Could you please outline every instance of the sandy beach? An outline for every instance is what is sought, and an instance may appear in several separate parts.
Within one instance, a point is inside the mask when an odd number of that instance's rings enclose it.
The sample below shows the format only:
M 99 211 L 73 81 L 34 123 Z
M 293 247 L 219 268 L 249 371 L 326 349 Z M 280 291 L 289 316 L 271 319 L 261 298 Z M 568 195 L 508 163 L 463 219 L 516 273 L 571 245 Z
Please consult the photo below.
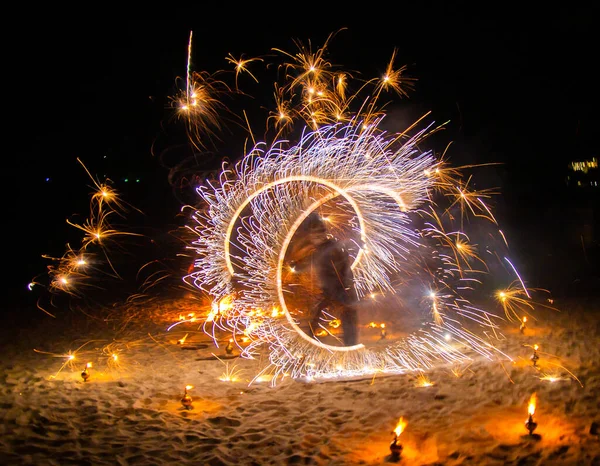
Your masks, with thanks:
M 408 423 L 398 439 L 403 448 L 398 464 L 410 465 L 599 465 L 600 445 L 597 426 L 600 421 L 600 307 L 572 301 L 554 303 L 561 311 L 538 310 L 538 319 L 520 333 L 514 323 L 505 327 L 506 340 L 498 347 L 513 359 L 492 361 L 477 357 L 461 367 L 442 365 L 428 372 L 376 376 L 363 379 L 305 383 L 287 378 L 276 382 L 254 378 L 264 361 L 239 358 L 237 350 L 228 356 L 222 344 L 218 349 L 196 324 L 186 324 L 166 333 L 167 322 L 190 307 L 190 302 L 183 299 L 154 304 L 153 318 L 115 328 L 82 316 L 54 320 L 40 314 L 37 326 L 10 332 L 13 338 L 5 338 L 0 401 L 1 430 L 0 453 L 3 465 L 153 465 L 176 464 L 213 465 L 280 465 L 284 464 L 371 465 L 392 463 L 389 446 L 400 416 Z M 534 391 L 538 399 L 534 417 L 538 427 L 530 437 L 525 426 L 529 400 Z M 191 409 L 185 409 L 181 402 L 187 384 L 192 398 Z M 538 369 L 533 367 L 531 359 L 533 344 L 539 344 Z M 82 372 L 90 361 L 89 380 L 83 381 Z

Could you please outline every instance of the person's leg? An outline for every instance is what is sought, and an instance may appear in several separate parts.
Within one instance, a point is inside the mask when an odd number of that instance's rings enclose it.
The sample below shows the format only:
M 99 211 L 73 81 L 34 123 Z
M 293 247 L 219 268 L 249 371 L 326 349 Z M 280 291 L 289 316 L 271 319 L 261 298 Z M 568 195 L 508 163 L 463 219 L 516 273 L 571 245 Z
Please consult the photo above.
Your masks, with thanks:
M 358 344 L 358 318 L 356 309 L 351 306 L 345 305 L 343 308 L 341 315 L 343 334 L 343 341 L 345 346 L 352 346 Z
M 314 338 L 318 330 L 319 326 L 319 322 L 324 310 L 328 308 L 331 305 L 327 299 L 322 299 L 315 305 L 311 311 L 310 319 L 309 324 L 311 333 Z

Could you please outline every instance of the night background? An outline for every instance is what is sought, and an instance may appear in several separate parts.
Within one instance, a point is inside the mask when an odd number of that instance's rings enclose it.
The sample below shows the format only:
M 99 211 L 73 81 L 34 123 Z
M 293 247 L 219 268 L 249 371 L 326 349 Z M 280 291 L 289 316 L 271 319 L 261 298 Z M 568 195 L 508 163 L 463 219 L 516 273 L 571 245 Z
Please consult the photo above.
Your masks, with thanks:
M 551 3 L 482 3 L 479 8 L 398 2 L 385 4 L 336 3 L 328 14 L 324 4 L 207 4 L 175 10 L 173 5 L 147 4 L 136 17 L 156 11 L 160 20 L 130 20 L 102 6 L 72 8 L 28 6 L 6 15 L 3 177 L 4 298 L 0 313 L 0 464 L 96 465 L 228 464 L 405 465 L 481 466 L 559 464 L 600 465 L 600 174 L 597 6 L 552 8 Z M 392 91 L 373 98 L 373 85 L 360 95 L 384 106 L 385 120 L 370 132 L 356 126 L 342 138 L 311 139 L 301 157 L 287 151 L 278 166 L 262 159 L 242 173 L 239 184 L 219 183 L 208 225 L 203 231 L 188 217 L 204 208 L 194 187 L 220 172 L 223 162 L 237 162 L 253 147 L 245 123 L 262 142 L 269 112 L 274 110 L 274 83 L 283 81 L 276 65 L 294 60 L 273 49 L 296 55 L 299 43 L 314 53 L 330 38 L 324 59 L 352 76 L 346 96 L 355 95 L 359 81 L 382 86 L 390 58 L 417 81 L 404 99 Z M 355 241 L 343 252 L 352 285 L 340 287 L 342 297 L 354 286 L 363 293 L 357 302 L 323 304 L 324 281 L 314 278 L 315 252 L 296 263 L 295 241 L 312 243 L 312 236 L 291 220 L 317 208 L 321 218 Z M 189 33 L 193 31 L 191 71 L 209 73 L 236 89 L 233 58 L 256 59 L 239 78 L 240 93 L 219 94 L 218 128 L 195 149 L 175 100 L 185 89 Z M 459 179 L 431 173 L 432 159 L 409 156 L 410 142 L 390 154 L 369 158 L 372 143 L 389 142 L 426 114 L 423 124 L 445 125 L 417 145 L 461 169 Z M 286 78 L 287 86 L 309 111 L 331 108 L 312 101 L 313 69 L 297 65 Z M 73 226 L 96 222 L 98 212 L 109 213 L 108 226 L 126 234 L 97 238 Z M 415 211 L 404 213 L 405 197 L 419 196 L 433 185 L 435 195 Z M 102 199 L 98 183 L 114 187 L 126 209 Z M 189 115 L 204 117 L 207 107 L 201 97 Z M 318 84 L 329 90 L 335 75 L 323 73 Z M 297 117 L 290 141 L 297 143 L 303 120 Z M 298 72 L 302 86 L 289 85 Z
M 386 121 L 402 128 L 429 110 L 431 120 L 450 123 L 431 142 L 438 155 L 452 141 L 446 157 L 453 166 L 498 163 L 474 171 L 476 188 L 496 188 L 500 194 L 489 200 L 510 243 L 516 263 L 530 286 L 548 289 L 554 293 L 589 293 L 598 288 L 598 169 L 589 172 L 582 186 L 577 186 L 570 162 L 598 158 L 598 95 L 592 8 L 522 11 L 412 7 L 403 7 L 401 18 L 374 13 L 369 19 L 334 17 L 302 21 L 283 14 L 276 21 L 251 21 L 253 15 L 194 22 L 192 12 L 177 20 L 151 21 L 101 20 L 96 25 L 63 19 L 35 20 L 19 30 L 9 71 L 13 83 L 8 97 L 17 99 L 8 112 L 11 130 L 5 134 L 13 148 L 5 154 L 7 188 L 5 196 L 5 228 L 11 260 L 10 297 L 18 295 L 15 303 L 33 302 L 25 287 L 31 278 L 43 274 L 48 263 L 41 255 L 60 256 L 66 244 L 81 235 L 64 220 L 86 217 L 91 181 L 77 160 L 78 157 L 98 180 L 111 179 L 124 200 L 146 213 L 142 216 L 131 215 L 124 223 L 149 237 L 162 236 L 186 222 L 178 213 L 182 204 L 193 202 L 192 180 L 219 166 L 223 156 L 235 161 L 242 154 L 245 135 L 232 124 L 216 134 L 222 139 L 202 153 L 193 154 L 168 99 L 177 92 L 176 78 L 185 76 L 189 30 L 194 30 L 193 69 L 213 72 L 230 67 L 226 55 L 256 57 L 272 53 L 272 47 L 295 53 L 294 39 L 318 49 L 331 33 L 339 31 L 329 44 L 329 61 L 369 77 L 382 74 L 394 48 L 398 48 L 396 63 L 409 65 L 409 74 L 418 80 L 408 99 L 393 98 Z M 271 103 L 272 85 L 267 78 L 258 85 L 246 76 L 239 86 L 254 98 L 223 100 L 233 110 L 257 108 Z M 258 139 L 266 112 L 254 112 Z M 175 249 L 150 252 L 172 258 L 180 251 Z M 251 70 L 260 78 L 261 63 Z

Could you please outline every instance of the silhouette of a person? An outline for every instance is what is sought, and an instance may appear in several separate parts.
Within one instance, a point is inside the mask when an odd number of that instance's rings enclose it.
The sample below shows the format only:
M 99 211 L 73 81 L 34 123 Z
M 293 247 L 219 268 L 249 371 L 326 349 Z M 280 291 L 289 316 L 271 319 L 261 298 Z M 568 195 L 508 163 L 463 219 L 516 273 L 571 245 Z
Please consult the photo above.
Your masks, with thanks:
M 343 333 L 343 342 L 345 346 L 351 346 L 358 343 L 358 329 L 357 312 L 355 305 L 358 299 L 354 284 L 354 279 L 351 266 L 352 260 L 347 249 L 342 242 L 329 235 L 326 227 L 320 216 L 316 214 L 311 214 L 308 219 L 308 239 L 314 250 L 312 257 L 312 263 L 321 293 L 319 301 L 310 311 L 309 324 L 314 335 L 324 311 L 328 310 L 338 315 L 340 319 Z

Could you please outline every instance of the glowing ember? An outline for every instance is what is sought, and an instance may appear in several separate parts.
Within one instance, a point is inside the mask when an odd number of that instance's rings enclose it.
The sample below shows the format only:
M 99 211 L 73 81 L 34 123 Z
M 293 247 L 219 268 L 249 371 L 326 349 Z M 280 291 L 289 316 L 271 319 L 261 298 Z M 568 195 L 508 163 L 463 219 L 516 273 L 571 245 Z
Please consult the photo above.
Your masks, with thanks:
M 240 380 L 239 376 L 241 371 L 236 368 L 236 365 L 229 365 L 229 363 L 225 363 L 225 372 L 217 379 L 223 382 L 236 382 Z
M 547 375 L 542 377 L 541 376 L 540 380 L 548 381 L 552 383 L 563 379 L 559 378 L 561 377 L 556 377 Z
M 426 375 L 422 374 L 418 376 L 417 387 L 429 387 L 434 385 L 434 383 L 430 381 L 430 380 Z
M 255 378 L 254 381 L 259 383 L 263 382 L 269 382 L 273 380 L 273 376 L 269 374 L 262 374 Z
M 335 329 L 340 327 L 341 323 L 342 322 L 338 319 L 333 319 L 327 324 L 331 327 Z

